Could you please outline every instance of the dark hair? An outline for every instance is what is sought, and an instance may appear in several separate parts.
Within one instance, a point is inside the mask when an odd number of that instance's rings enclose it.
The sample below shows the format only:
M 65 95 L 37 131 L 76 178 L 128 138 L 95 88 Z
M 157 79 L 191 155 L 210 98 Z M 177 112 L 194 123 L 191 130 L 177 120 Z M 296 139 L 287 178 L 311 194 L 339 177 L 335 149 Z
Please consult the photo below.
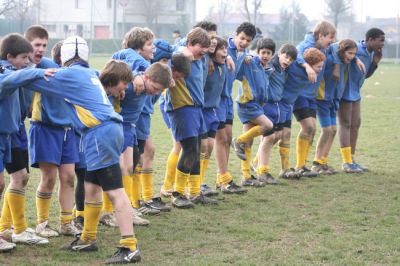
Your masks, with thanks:
M 51 54 L 54 62 L 61 66 L 62 65 L 61 56 L 61 47 L 63 43 L 63 40 L 59 40 L 56 44 L 55 43 L 51 50 Z
M 256 34 L 260 34 L 261 36 L 262 32 L 261 29 L 258 27 L 256 27 Z
M 270 38 L 262 38 L 257 41 L 257 53 L 262 49 L 268 49 L 272 51 L 272 55 L 273 54 L 275 53 L 276 45 L 274 41 Z
M 291 57 L 292 60 L 296 60 L 297 56 L 297 50 L 295 46 L 290 44 L 283 44 L 280 49 L 279 52 L 281 54 L 286 54 Z
M 371 38 L 372 39 L 380 38 L 379 37 L 386 34 L 380 29 L 378 28 L 372 28 L 370 29 L 366 32 L 365 40 L 367 41 Z
M 214 23 L 210 21 L 204 21 L 206 20 L 202 21 L 201 21 L 194 25 L 193 28 L 199 27 L 207 31 L 207 32 L 212 31 L 217 31 L 217 25 Z
M 214 53 L 210 53 L 210 56 L 213 57 L 214 57 L 218 49 L 225 48 L 223 47 L 228 47 L 228 45 L 227 41 L 223 38 L 219 36 L 217 36 L 212 39 L 215 39 L 217 43 L 215 48 Z
M 1 42 L 0 49 L 0 55 L 2 60 L 7 60 L 7 55 L 9 54 L 14 57 L 15 57 L 20 54 L 33 52 L 33 50 L 32 46 L 28 40 L 27 40 L 21 35 L 17 33 L 13 33 L 5 36 L 3 38 Z
M 172 55 L 171 63 L 173 71 L 179 72 L 183 74 L 185 76 L 183 77 L 188 77 L 190 74 L 191 66 L 190 68 L 191 60 L 182 53 L 178 53 Z
M 180 33 L 181 35 L 180 30 L 175 30 L 172 32 L 180 35 Z
M 130 68 L 125 62 L 113 59 L 110 59 L 106 64 L 102 70 L 100 75 L 99 78 L 101 82 L 104 87 L 109 87 L 116 86 L 121 81 L 128 83 L 132 81 L 133 77 L 133 76 L 132 72 Z
M 187 36 L 187 43 L 193 46 L 197 44 L 200 44 L 201 47 L 209 47 L 211 42 L 207 32 L 203 29 L 198 27 L 196 27 L 189 32 Z
M 244 23 L 240 24 L 236 30 L 236 34 L 241 34 L 239 33 L 243 32 L 248 36 L 252 38 L 250 39 L 254 39 L 254 38 L 256 34 L 256 29 L 254 25 L 252 23 L 248 22 L 242 22 Z
M 44 39 L 48 39 L 49 37 L 48 32 L 43 26 L 39 25 L 32 25 L 34 26 L 30 26 L 25 32 L 25 38 L 30 42 L 31 42 L 36 38 Z
M 345 39 L 340 41 L 338 47 L 338 51 L 337 51 L 341 60 L 343 61 L 345 52 L 351 49 L 356 49 L 358 48 L 356 42 L 350 39 Z

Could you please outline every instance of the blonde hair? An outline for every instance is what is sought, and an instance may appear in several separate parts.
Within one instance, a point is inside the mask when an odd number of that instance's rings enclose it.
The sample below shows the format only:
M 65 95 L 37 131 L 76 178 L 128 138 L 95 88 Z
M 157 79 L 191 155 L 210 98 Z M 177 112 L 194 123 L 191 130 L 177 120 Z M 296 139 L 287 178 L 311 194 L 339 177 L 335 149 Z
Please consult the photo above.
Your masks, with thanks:
M 313 35 L 316 42 L 319 38 L 320 33 L 321 34 L 324 36 L 331 34 L 334 36 L 336 35 L 336 29 L 334 25 L 326 21 L 319 21 L 314 28 L 313 33 Z
M 102 70 L 100 75 L 99 78 L 103 86 L 110 86 L 110 87 L 118 85 L 119 81 L 127 82 L 127 83 L 132 81 L 133 77 L 133 76 L 132 72 L 130 68 L 125 62 L 113 59 L 110 59 L 106 64 Z
M 189 32 L 187 36 L 187 43 L 193 46 L 197 44 L 200 44 L 201 47 L 205 47 L 206 48 L 210 46 L 211 42 L 210 38 L 207 32 L 203 29 L 199 27 L 196 27 Z
M 123 40 L 122 45 L 124 49 L 129 48 L 133 49 L 134 50 L 142 49 L 146 42 L 150 40 L 150 41 L 154 39 L 154 35 L 152 31 L 149 28 L 145 27 L 144 28 L 138 27 L 134 27 L 128 31 L 125 35 Z

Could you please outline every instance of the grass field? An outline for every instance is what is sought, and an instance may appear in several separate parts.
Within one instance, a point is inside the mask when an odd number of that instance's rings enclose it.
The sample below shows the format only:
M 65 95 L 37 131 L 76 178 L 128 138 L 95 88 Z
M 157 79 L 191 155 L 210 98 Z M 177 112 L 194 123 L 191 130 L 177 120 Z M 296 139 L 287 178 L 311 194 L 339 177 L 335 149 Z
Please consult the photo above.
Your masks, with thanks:
M 371 172 L 357 175 L 340 174 L 296 181 L 280 180 L 279 186 L 251 189 L 245 196 L 220 196 L 220 204 L 215 207 L 196 206 L 193 210 L 173 210 L 168 214 L 150 218 L 151 224 L 148 228 L 136 227 L 135 231 L 142 247 L 142 265 L 367 265 L 400 265 L 400 179 L 396 168 L 399 164 L 400 102 L 400 65 L 382 64 L 373 77 L 366 82 L 363 89 L 362 120 L 357 155 L 359 161 L 370 167 Z M 97 265 L 113 253 L 120 237 L 117 229 L 99 227 L 98 239 L 100 251 L 96 253 L 68 253 L 57 250 L 60 245 L 73 239 L 64 237 L 51 239 L 49 247 L 18 246 L 12 253 L 0 254 L 0 265 Z M 158 192 L 162 181 L 167 157 L 171 147 L 170 135 L 161 119 L 160 113 L 157 109 L 153 117 L 152 134 L 156 147 L 154 191 Z M 27 216 L 30 227 L 34 227 L 35 215 L 34 193 L 39 179 L 39 171 L 33 169 L 27 195 Z M 335 142 L 330 158 L 331 164 L 338 169 L 342 165 L 337 142 Z M 238 181 L 240 177 L 240 163 L 232 152 L 230 162 L 230 170 Z M 274 149 L 271 164 L 272 174 L 277 175 L 279 171 L 279 153 Z M 51 224 L 58 225 L 58 204 L 54 196 L 51 212 Z M 215 162 L 211 162 L 206 179 L 211 186 L 216 176 Z M 98 58 L 91 61 L 93 67 L 100 68 L 105 58 Z M 234 129 L 235 137 L 240 131 L 239 122 L 235 120 Z M 291 156 L 292 166 L 295 158 L 293 138 Z M 295 136 L 298 131 L 298 124 L 294 121 L 293 130 Z M 309 161 L 314 154 L 314 149 L 310 154 Z

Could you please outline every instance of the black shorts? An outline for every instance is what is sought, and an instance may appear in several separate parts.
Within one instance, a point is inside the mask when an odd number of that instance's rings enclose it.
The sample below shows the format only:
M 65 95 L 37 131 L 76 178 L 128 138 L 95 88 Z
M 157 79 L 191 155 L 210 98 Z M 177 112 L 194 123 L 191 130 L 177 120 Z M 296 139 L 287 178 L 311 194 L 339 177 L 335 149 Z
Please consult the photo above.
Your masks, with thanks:
M 28 150 L 24 150 L 19 148 L 12 148 L 11 151 L 11 163 L 7 163 L 5 166 L 6 169 L 9 174 L 12 174 L 25 168 L 28 174 L 29 172 L 29 159 Z
M 296 118 L 296 119 L 298 122 L 310 117 L 316 118 L 316 110 L 308 108 L 301 108 L 303 109 L 298 109 L 293 111 L 293 113 Z
M 108 167 L 92 171 L 87 171 L 85 178 L 85 181 L 102 187 L 103 191 L 108 191 L 121 188 L 123 187 L 121 170 L 119 164 L 115 164 Z

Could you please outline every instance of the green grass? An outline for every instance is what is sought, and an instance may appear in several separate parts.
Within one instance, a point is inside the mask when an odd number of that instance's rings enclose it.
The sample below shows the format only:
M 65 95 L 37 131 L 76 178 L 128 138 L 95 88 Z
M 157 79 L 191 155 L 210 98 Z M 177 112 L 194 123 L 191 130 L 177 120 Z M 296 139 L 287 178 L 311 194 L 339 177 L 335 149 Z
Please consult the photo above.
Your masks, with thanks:
M 363 89 L 362 114 L 363 119 L 357 153 L 359 161 L 371 168 L 371 172 L 360 175 L 341 174 L 297 181 L 281 181 L 279 186 L 251 189 L 246 196 L 220 196 L 220 204 L 215 207 L 196 206 L 193 210 L 174 210 L 168 214 L 150 218 L 151 224 L 149 228 L 136 227 L 135 231 L 140 243 L 143 255 L 142 265 L 368 265 L 400 265 L 400 202 L 399 198 L 400 184 L 397 169 L 400 153 L 399 147 L 400 77 L 400 65 L 382 64 L 373 77 L 366 82 Z M 51 240 L 49 247 L 18 246 L 14 252 L 0 255 L 0 265 L 97 265 L 113 253 L 119 238 L 118 229 L 99 227 L 99 252 L 89 254 L 60 252 L 57 247 L 72 239 L 63 237 Z M 158 191 L 162 181 L 168 153 L 171 147 L 170 134 L 164 125 L 157 109 L 153 117 L 152 134 L 156 146 L 154 191 Z M 27 216 L 30 226 L 34 228 L 35 214 L 34 194 L 39 178 L 39 172 L 32 168 L 32 176 L 28 186 L 27 207 Z M 330 158 L 331 164 L 338 169 L 342 165 L 337 142 L 334 143 Z M 232 152 L 230 162 L 230 170 L 238 181 L 240 177 L 240 163 Z M 271 162 L 272 174 L 277 175 L 279 170 L 279 153 L 274 149 Z M 206 180 L 212 185 L 216 176 L 215 162 L 211 161 Z M 54 197 L 50 222 L 56 225 L 58 221 L 58 205 Z M 90 61 L 93 67 L 100 69 L 105 58 Z M 240 131 L 240 124 L 235 120 L 234 130 L 235 137 Z M 292 140 L 291 163 L 294 164 L 294 138 Z M 292 128 L 295 136 L 298 131 L 298 125 L 295 121 Z M 313 149 L 309 159 L 314 155 Z

